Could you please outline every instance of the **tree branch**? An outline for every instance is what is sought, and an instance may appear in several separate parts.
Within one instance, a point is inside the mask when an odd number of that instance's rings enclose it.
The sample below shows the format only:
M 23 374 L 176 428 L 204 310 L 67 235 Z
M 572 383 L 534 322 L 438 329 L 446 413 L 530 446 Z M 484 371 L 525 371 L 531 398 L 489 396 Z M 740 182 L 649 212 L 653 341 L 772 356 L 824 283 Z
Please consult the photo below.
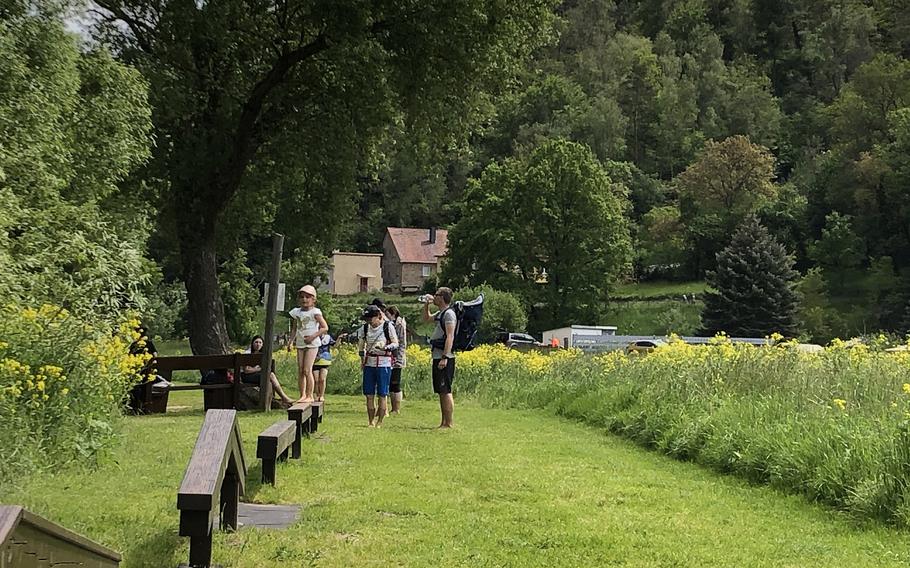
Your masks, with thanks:
M 152 47 L 150 38 L 151 30 L 142 22 L 125 11 L 122 6 L 110 0 L 94 0 L 99 7 L 110 12 L 113 17 L 122 22 L 129 28 L 141 50 L 147 53 L 152 53 Z
M 221 204 L 226 204 L 236 191 L 246 168 L 262 141 L 259 137 L 259 125 L 263 107 L 269 95 L 282 84 L 291 70 L 299 63 L 329 48 L 329 42 L 322 32 L 312 41 L 280 56 L 269 71 L 253 88 L 245 103 L 234 132 L 232 148 L 224 169 L 216 174 L 216 182 Z

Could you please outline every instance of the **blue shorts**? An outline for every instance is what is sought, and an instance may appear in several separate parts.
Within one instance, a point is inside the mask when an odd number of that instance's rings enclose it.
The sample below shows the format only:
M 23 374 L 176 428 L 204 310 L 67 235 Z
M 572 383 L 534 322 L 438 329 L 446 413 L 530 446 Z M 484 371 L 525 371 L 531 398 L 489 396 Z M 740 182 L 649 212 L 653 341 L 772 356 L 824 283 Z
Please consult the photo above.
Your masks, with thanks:
M 390 384 L 392 369 L 391 367 L 363 367 L 363 394 L 367 396 L 372 396 L 377 395 L 381 397 L 385 397 L 389 395 Z

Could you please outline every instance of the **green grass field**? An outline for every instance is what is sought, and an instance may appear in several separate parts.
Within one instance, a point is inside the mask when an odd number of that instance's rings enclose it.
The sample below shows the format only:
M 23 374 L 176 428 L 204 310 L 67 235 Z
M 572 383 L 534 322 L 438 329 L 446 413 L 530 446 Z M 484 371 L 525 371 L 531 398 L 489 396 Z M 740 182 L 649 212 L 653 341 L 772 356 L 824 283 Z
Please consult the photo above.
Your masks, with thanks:
M 389 418 L 382 430 L 367 429 L 360 397 L 330 397 L 320 434 L 305 442 L 303 459 L 279 465 L 277 487 L 261 486 L 254 448 L 256 434 L 282 415 L 243 413 L 240 421 L 250 468 L 245 500 L 260 503 L 294 503 L 304 505 L 301 520 L 286 532 L 243 528 L 234 534 L 216 534 L 213 561 L 232 567 L 465 566 L 738 566 L 903 566 L 910 560 L 910 544 L 905 533 L 876 524 L 860 525 L 831 510 L 646 451 L 596 430 L 540 412 L 489 410 L 470 403 L 457 406 L 455 431 L 437 432 L 438 410 L 433 402 L 408 402 L 403 415 Z M 125 568 L 174 566 L 187 560 L 187 543 L 177 535 L 176 492 L 202 419 L 199 391 L 173 393 L 168 415 L 126 418 L 120 442 L 95 470 L 36 475 L 5 497 L 123 552 Z
M 694 293 L 700 295 L 706 292 L 708 288 L 704 281 L 681 282 L 675 282 L 653 281 L 655 282 L 632 283 L 619 285 L 614 292 L 614 296 L 618 298 L 625 298 L 644 299 L 657 297 L 676 296 L 690 295 Z

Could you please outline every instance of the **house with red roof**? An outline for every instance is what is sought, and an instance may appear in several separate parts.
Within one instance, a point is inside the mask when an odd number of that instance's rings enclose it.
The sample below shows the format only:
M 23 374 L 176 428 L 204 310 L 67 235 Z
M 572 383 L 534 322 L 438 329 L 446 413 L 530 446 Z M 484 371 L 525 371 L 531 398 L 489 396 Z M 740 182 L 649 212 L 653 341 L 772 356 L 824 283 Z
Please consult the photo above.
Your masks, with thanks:
M 438 272 L 447 251 L 447 230 L 434 228 L 425 229 L 388 227 L 383 242 L 383 255 L 381 271 L 383 285 L 404 292 L 415 292 L 420 290 L 426 279 Z

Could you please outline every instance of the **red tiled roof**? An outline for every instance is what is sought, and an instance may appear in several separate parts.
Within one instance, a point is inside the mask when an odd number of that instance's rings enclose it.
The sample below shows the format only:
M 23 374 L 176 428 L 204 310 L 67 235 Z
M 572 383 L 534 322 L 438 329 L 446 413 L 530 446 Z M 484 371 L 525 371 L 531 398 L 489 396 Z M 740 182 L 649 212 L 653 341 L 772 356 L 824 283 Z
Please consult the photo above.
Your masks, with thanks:
M 398 254 L 401 263 L 429 263 L 436 264 L 438 256 L 446 256 L 447 244 L 447 229 L 436 229 L 436 244 L 429 244 L 429 229 L 388 227 L 387 231 Z

